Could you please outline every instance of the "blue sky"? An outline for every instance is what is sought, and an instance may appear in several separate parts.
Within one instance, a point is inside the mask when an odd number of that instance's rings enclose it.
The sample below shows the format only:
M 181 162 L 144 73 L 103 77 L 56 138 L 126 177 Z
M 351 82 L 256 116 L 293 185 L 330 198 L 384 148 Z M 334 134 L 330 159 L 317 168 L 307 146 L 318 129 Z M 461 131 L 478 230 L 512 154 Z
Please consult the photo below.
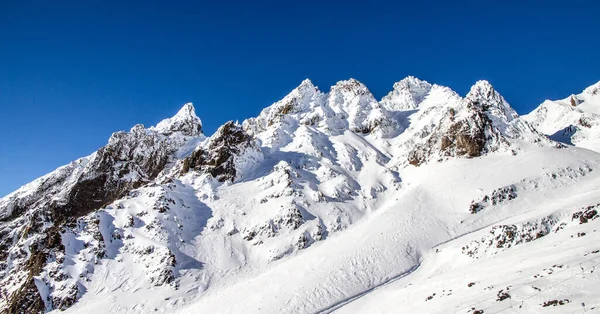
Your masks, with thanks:
M 563 98 L 600 80 L 599 4 L 595 1 L 494 1 L 493 5 L 484 1 L 308 1 L 197 1 L 192 2 L 78 1 L 1 1 L 0 6 L 0 196 L 76 158 L 87 155 L 104 145 L 113 131 L 126 130 L 138 122 L 150 126 L 175 113 L 186 102 L 193 101 L 208 134 L 228 120 L 241 120 L 258 114 L 262 108 L 279 99 L 307 77 L 324 90 L 339 80 L 353 77 L 365 83 L 378 98 L 390 90 L 393 83 L 409 75 L 451 87 L 463 95 L 477 79 L 488 79 L 520 113 L 527 113 L 545 99 Z

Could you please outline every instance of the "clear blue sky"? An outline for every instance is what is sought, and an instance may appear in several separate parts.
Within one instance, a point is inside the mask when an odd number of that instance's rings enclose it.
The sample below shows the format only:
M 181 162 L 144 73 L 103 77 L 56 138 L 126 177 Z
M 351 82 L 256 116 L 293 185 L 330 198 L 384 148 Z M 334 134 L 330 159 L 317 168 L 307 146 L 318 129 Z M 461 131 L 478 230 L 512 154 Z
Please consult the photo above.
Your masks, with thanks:
M 408 75 L 449 86 L 463 95 L 477 79 L 488 79 L 520 113 L 528 112 L 545 99 L 562 98 L 600 80 L 600 6 L 597 1 L 492 1 L 409 1 L 304 1 L 198 1 L 174 4 L 180 1 L 72 1 L 0 1 L 0 196 L 76 158 L 87 155 L 104 145 L 112 132 L 127 129 L 139 122 L 149 126 L 175 113 L 186 102 L 193 101 L 208 133 L 212 133 L 222 122 L 255 116 L 264 107 L 279 99 L 307 77 L 324 90 L 339 80 L 354 77 L 365 83 L 378 98 L 384 95 L 395 82 Z

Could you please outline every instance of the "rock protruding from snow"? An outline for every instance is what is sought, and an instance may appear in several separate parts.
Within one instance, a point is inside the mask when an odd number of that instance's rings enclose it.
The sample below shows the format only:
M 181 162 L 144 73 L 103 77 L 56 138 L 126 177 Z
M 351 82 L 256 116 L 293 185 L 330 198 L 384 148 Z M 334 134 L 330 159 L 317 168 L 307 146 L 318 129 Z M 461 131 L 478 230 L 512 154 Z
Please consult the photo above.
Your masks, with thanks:
M 184 142 L 181 138 L 173 139 L 154 129 L 147 129 L 140 125 L 136 125 L 128 132 L 121 131 L 113 134 L 106 145 L 91 155 L 61 168 L 23 187 L 0 201 L 0 235 L 0 245 L 5 253 L 0 256 L 0 267 L 4 274 L 24 274 L 20 276 L 1 276 L 1 285 L 7 288 L 9 310 L 19 308 L 24 312 L 35 313 L 48 309 L 65 308 L 73 304 L 80 294 L 77 286 L 66 286 L 68 293 L 49 291 L 46 299 L 41 299 L 34 280 L 47 267 L 63 267 L 59 265 L 52 266 L 64 253 L 65 248 L 61 241 L 61 232 L 65 226 L 74 224 L 76 220 L 127 195 L 130 191 L 154 180 L 167 165 L 173 155 Z M 61 281 L 69 276 L 61 272 L 52 272 L 52 280 Z M 189 129 L 175 128 L 179 132 L 191 134 Z M 193 107 L 184 107 L 188 113 L 193 113 Z M 183 113 L 176 120 L 182 122 Z M 22 248 L 27 248 L 28 252 L 24 252 Z
M 466 97 L 466 99 L 475 106 L 481 106 L 485 113 L 495 126 L 500 127 L 507 125 L 512 121 L 518 117 L 518 115 L 514 110 L 494 88 L 487 80 L 480 80 L 473 85 Z
M 503 148 L 508 148 L 509 145 L 505 138 L 495 129 L 492 122 L 485 113 L 480 106 L 471 104 L 460 111 L 453 108 L 448 108 L 446 113 L 439 123 L 424 145 L 418 146 L 409 154 L 408 159 L 409 163 L 416 166 L 433 159 L 440 159 L 446 157 L 477 157 L 487 153 L 493 152 Z
M 386 109 L 390 111 L 403 111 L 416 109 L 420 103 L 424 100 L 432 88 L 431 84 L 412 76 L 409 76 L 394 84 L 392 91 L 382 98 L 381 105 Z
M 202 123 L 200 119 L 195 113 L 195 109 L 192 103 L 187 103 L 181 108 L 175 116 L 161 121 L 154 127 L 152 129 L 158 132 L 166 135 L 170 135 L 174 133 L 180 133 L 186 136 L 198 136 L 202 134 Z
M 488 153 L 502 151 L 516 153 L 519 145 L 514 145 L 511 141 L 524 141 L 542 145 L 555 146 L 557 145 L 538 132 L 526 122 L 522 120 L 504 99 L 487 81 L 478 81 L 463 100 L 452 106 L 433 108 L 443 112 L 441 119 L 437 122 L 431 132 L 422 132 L 423 136 L 427 138 L 425 142 L 414 147 L 408 155 L 408 162 L 413 165 L 418 165 L 431 160 L 441 160 L 448 157 L 477 157 Z
M 205 290 L 217 312 L 234 296 L 244 302 L 236 312 L 259 308 L 284 312 L 318 312 L 384 282 L 413 270 L 433 246 L 509 217 L 523 206 L 530 208 L 524 214 L 546 208 L 555 199 L 564 199 L 581 190 L 588 199 L 597 185 L 594 169 L 600 162 L 596 154 L 577 149 L 556 151 L 531 145 L 552 146 L 552 142 L 520 118 L 488 82 L 478 81 L 464 99 L 450 89 L 409 77 L 395 84 L 394 90 L 379 103 L 363 83 L 353 79 L 339 82 L 326 94 L 307 79 L 285 97 L 242 124 L 227 122 L 208 140 L 202 133 L 202 124 L 189 103 L 174 116 L 149 129 L 137 124 L 128 132 L 115 132 L 105 147 L 31 183 L 0 200 L 0 312 L 27 313 L 69 309 L 84 312 L 107 299 L 115 300 L 114 310 L 127 312 L 172 311 Z M 276 286 L 284 293 L 269 305 L 245 302 L 257 299 L 244 295 L 247 287 L 264 288 L 271 279 L 293 274 L 292 269 L 309 279 L 303 282 L 292 279 L 286 287 Z M 526 238 L 538 225 L 508 225 L 491 232 L 489 238 L 504 237 L 495 246 L 515 246 L 523 234 Z M 592 112 L 595 87 L 565 103 L 569 111 Z M 498 151 L 497 156 L 416 168 L 407 166 L 460 157 L 475 157 Z M 578 126 L 562 130 L 567 135 L 585 128 L 593 129 L 596 122 L 587 115 L 577 116 Z M 574 214 L 578 223 L 597 221 L 597 207 Z M 539 175 L 539 168 L 552 171 L 520 181 L 522 171 Z M 324 242 L 297 255 L 318 241 Z M 149 293 L 156 294 L 156 300 L 146 298 Z M 322 260 L 331 261 L 324 271 Z M 366 224 L 348 228 L 361 220 Z
M 215 134 L 209 138 L 208 143 L 204 146 L 198 148 L 188 157 L 183 160 L 181 173 L 184 174 L 193 169 L 199 171 L 207 173 L 221 182 L 230 181 L 241 178 L 246 170 L 251 170 L 253 165 L 262 159 L 262 153 L 255 139 L 243 130 L 242 126 L 232 121 L 229 121 L 219 128 Z

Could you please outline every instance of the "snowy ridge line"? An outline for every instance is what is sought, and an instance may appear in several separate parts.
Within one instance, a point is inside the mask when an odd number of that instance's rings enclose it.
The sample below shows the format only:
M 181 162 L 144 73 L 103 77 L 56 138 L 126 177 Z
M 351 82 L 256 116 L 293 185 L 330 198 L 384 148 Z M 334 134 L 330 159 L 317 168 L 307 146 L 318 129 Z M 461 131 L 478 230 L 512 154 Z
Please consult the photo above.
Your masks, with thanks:
M 386 286 L 396 281 L 409 275 L 421 266 L 421 262 L 403 273 L 395 276 L 360 293 L 355 294 L 355 295 L 340 301 L 323 310 L 320 310 L 316 313 L 323 314 L 327 314 L 335 312 L 338 309 L 354 301 L 359 299 L 369 293 L 373 291 Z
M 549 287 L 548 293 L 533 300 L 544 303 L 546 296 L 569 298 L 572 303 L 558 309 L 576 312 L 579 299 L 600 309 L 599 272 L 565 283 L 565 290 L 549 288 L 556 282 L 573 274 L 556 265 L 583 261 L 597 245 L 596 225 L 575 226 L 571 209 L 598 202 L 600 172 L 593 171 L 600 163 L 600 153 L 556 143 L 522 119 L 487 81 L 478 81 L 464 98 L 447 88 L 406 78 L 385 101 L 377 101 L 364 84 L 354 80 L 342 81 L 325 94 L 307 80 L 283 99 L 242 123 L 227 122 L 207 139 L 202 132 L 202 123 L 189 103 L 177 115 L 149 128 L 138 125 L 129 132 L 115 132 L 108 145 L 89 157 L 50 174 L 0 201 L 0 312 L 28 314 L 64 310 L 74 313 L 270 313 L 412 312 L 435 313 L 477 302 L 491 312 L 502 310 L 508 303 L 501 289 L 497 296 L 505 303 L 485 300 L 505 285 L 517 287 L 515 300 L 540 291 L 523 282 Z M 460 246 L 482 237 L 494 240 L 490 253 L 516 247 L 518 239 L 536 237 L 546 216 L 576 227 L 530 245 L 493 257 L 486 252 L 477 263 L 461 254 Z M 529 301 L 521 312 L 547 311 Z M 420 302 L 432 289 L 438 294 L 433 302 Z M 587 231 L 586 238 L 569 242 L 576 231 Z M 469 214 L 469 203 L 473 204 L 478 215 Z M 439 252 L 432 250 L 452 241 Z M 546 270 L 548 260 L 557 263 Z M 583 109 L 589 102 L 577 103 Z M 592 258 L 585 265 L 598 262 Z
M 517 303 L 521 302 L 521 303 L 533 297 L 553 289 L 558 285 L 576 277 L 584 274 L 585 270 L 588 270 L 600 265 L 600 261 L 598 263 L 591 266 L 583 269 L 582 273 L 578 273 L 566 279 L 540 291 L 522 300 L 517 301 Z M 583 264 L 595 259 L 600 258 L 600 256 L 596 256 L 585 260 L 583 262 L 576 258 L 569 260 L 568 263 L 575 261 L 578 262 L 571 264 L 560 264 L 564 266 L 560 271 L 556 271 L 552 274 L 560 274 L 565 272 L 570 269 L 570 267 Z M 455 310 L 451 313 L 457 313 L 461 311 L 468 310 L 472 308 L 476 305 L 492 300 L 496 300 L 498 296 L 494 296 L 489 298 L 482 300 L 476 303 L 471 304 L 468 306 Z M 511 292 L 525 287 L 533 284 L 539 281 L 548 279 L 545 277 L 541 277 L 534 280 L 520 285 L 510 289 Z M 498 313 L 504 311 L 513 307 L 512 303 L 510 306 L 499 311 L 495 313 Z

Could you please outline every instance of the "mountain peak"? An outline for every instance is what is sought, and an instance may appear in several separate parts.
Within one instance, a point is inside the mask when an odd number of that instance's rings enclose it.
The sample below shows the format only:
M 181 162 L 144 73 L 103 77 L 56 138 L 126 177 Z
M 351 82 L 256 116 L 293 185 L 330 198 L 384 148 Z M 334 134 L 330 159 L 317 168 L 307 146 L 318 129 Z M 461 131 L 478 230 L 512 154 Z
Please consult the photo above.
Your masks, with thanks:
M 198 118 L 195 112 L 195 107 L 192 105 L 194 104 L 190 102 L 185 104 L 182 107 L 174 117 L 187 118 Z
M 490 95 L 495 92 L 494 88 L 490 82 L 486 80 L 479 80 L 472 86 L 468 94 L 467 93 L 467 97 L 469 97 L 469 95 Z
M 470 104 L 481 107 L 492 121 L 494 121 L 494 125 L 504 125 L 518 117 L 518 115 L 514 110 L 498 92 L 494 88 L 487 80 L 479 80 L 473 85 L 465 98 Z
M 318 87 L 313 84 L 311 80 L 307 78 L 302 81 L 297 87 L 288 94 L 288 96 L 291 95 L 295 97 L 299 96 L 301 97 L 314 94 L 314 93 L 319 91 Z
M 487 102 L 492 101 L 496 103 L 503 103 L 505 102 L 501 95 L 497 93 L 493 86 L 486 80 L 479 80 L 473 85 L 468 93 L 465 98 L 475 103 L 479 103 L 483 101 Z
M 366 88 L 366 86 L 364 84 L 357 80 L 353 78 L 351 78 L 347 80 L 341 80 L 337 82 L 336 83 L 332 88 L 338 88 L 357 87 L 362 87 Z
M 307 79 L 304 79 L 298 87 L 298 88 L 302 89 L 303 88 L 317 88 L 310 79 L 306 78 Z
M 366 85 L 359 81 L 353 78 L 349 78 L 351 79 L 338 81 L 334 86 L 332 86 L 330 91 L 331 93 L 338 92 L 350 92 L 356 95 L 369 95 L 371 94 Z
M 428 82 L 420 79 L 414 76 L 408 76 L 403 79 L 393 84 L 394 89 L 409 89 L 427 87 L 431 88 L 431 84 Z
M 430 83 L 419 79 L 413 76 L 407 76 L 407 77 L 393 84 L 393 90 L 387 95 L 382 98 L 382 105 L 387 109 L 393 111 L 411 110 L 416 108 L 425 98 L 429 93 L 432 87 Z
M 172 117 L 161 121 L 154 127 L 152 129 L 161 133 L 168 135 L 178 132 L 187 136 L 196 136 L 202 134 L 202 123 L 200 119 L 195 113 L 195 109 L 192 103 L 187 103 Z

